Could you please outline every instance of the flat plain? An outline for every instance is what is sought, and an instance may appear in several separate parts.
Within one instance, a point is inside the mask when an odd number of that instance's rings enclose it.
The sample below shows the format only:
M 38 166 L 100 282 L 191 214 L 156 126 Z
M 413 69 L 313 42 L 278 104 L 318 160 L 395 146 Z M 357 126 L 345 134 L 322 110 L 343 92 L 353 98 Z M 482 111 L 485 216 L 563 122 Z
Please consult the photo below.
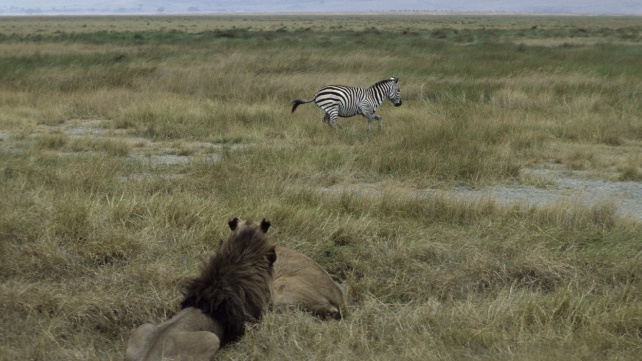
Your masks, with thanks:
M 274 241 L 311 256 L 349 289 L 348 316 L 340 321 L 318 319 L 303 312 L 267 310 L 260 324 L 250 325 L 244 339 L 222 351 L 216 359 L 251 360 L 542 360 L 642 360 L 642 225 L 638 203 L 642 193 L 642 30 L 639 17 L 617 17 L 399 14 L 395 15 L 284 15 L 137 17 L 8 17 L 0 19 L 0 305 L 0 360 L 121 360 L 130 331 L 144 322 L 161 322 L 176 313 L 182 285 L 227 234 L 226 222 L 233 217 L 271 220 Z M 379 107 L 384 129 L 367 132 L 364 117 L 340 119 L 341 129 L 322 124 L 323 112 L 311 103 L 290 113 L 293 98 L 311 98 L 320 87 L 333 83 L 365 87 L 392 76 L 399 76 L 404 104 L 397 109 L 389 102 Z

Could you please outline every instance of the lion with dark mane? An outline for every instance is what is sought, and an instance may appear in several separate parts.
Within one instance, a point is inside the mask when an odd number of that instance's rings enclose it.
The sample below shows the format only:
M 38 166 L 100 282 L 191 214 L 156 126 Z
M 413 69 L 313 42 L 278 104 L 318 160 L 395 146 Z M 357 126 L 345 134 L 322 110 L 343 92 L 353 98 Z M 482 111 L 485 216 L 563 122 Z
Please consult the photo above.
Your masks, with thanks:
M 347 305 L 345 288 L 341 284 L 334 281 L 325 269 L 312 259 L 292 249 L 277 245 L 275 249 L 277 257 L 274 267 L 274 272 L 272 286 L 272 305 L 278 308 L 298 308 L 324 318 L 332 318 L 339 319 L 345 316 Z M 230 223 L 230 227 L 233 233 L 238 225 L 246 226 L 253 225 L 253 221 L 241 221 L 234 224 Z
M 188 281 L 183 292 L 184 297 L 181 303 L 181 311 L 169 320 L 159 325 L 145 324 L 135 330 L 128 341 L 125 354 L 125 361 L 180 360 L 211 360 L 219 349 L 227 344 L 238 340 L 244 335 L 246 322 L 255 322 L 260 319 L 264 309 L 271 299 L 270 290 L 273 273 L 273 264 L 276 260 L 275 245 L 268 240 L 267 235 L 270 222 L 264 219 L 260 222 L 244 222 L 240 225 L 237 217 L 228 223 L 233 231 L 226 242 L 222 242 L 218 250 L 204 266 L 199 276 Z

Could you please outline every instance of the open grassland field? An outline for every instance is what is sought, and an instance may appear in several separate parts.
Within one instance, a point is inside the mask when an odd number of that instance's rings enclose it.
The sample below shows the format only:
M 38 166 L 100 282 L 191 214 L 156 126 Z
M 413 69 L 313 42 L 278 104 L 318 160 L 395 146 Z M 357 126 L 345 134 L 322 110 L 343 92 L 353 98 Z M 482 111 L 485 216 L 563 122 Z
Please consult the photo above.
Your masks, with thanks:
M 349 289 L 349 313 L 343 321 L 321 320 L 305 313 L 268 311 L 240 342 L 222 350 L 217 359 L 284 360 L 638 360 L 642 358 L 642 28 L 641 18 L 476 16 L 307 16 L 1 18 L 0 28 L 0 360 L 121 360 L 129 333 L 141 323 L 163 321 L 177 312 L 181 287 L 228 232 L 228 218 L 271 219 L 273 239 L 316 260 Z M 293 98 L 311 98 L 319 88 L 330 83 L 365 87 L 392 76 L 400 77 L 403 105 L 397 109 L 388 101 L 379 108 L 384 128 L 367 133 L 364 117 L 340 119 L 341 129 L 322 124 L 323 112 L 311 103 L 290 113 Z M 600 189 L 618 190 L 600 199 L 591 198 Z

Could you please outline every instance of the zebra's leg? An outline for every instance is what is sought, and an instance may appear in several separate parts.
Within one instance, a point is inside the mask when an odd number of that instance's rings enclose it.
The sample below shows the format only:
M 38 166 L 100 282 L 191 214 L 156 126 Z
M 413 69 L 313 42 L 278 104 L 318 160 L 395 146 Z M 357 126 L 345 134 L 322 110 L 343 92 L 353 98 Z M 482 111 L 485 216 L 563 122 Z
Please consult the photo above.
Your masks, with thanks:
M 328 118 L 328 124 L 333 127 L 338 125 L 337 123 L 338 113 L 338 109 L 334 108 L 333 108 L 329 110 L 328 111 L 326 114 Z
M 379 131 L 380 130 L 382 129 L 382 121 L 383 121 L 382 117 L 378 115 L 374 115 L 373 118 L 378 120 Z
M 330 120 L 330 115 L 327 113 L 326 112 L 322 121 L 324 123 L 328 123 Z
M 337 122 L 337 118 L 338 118 L 335 114 L 334 116 L 330 116 L 328 123 L 330 126 L 335 127 L 341 128 L 341 125 Z
M 373 113 L 368 115 L 364 115 L 367 119 L 367 131 L 369 132 L 371 129 L 371 124 L 373 119 L 375 119 L 379 121 L 379 128 L 381 131 L 382 125 L 382 117 Z
M 360 109 L 362 115 L 367 118 L 367 131 L 369 132 L 371 129 L 371 124 L 373 119 L 377 119 L 381 122 L 381 117 L 375 114 L 373 109 L 363 108 Z M 381 123 L 380 125 L 381 128 Z

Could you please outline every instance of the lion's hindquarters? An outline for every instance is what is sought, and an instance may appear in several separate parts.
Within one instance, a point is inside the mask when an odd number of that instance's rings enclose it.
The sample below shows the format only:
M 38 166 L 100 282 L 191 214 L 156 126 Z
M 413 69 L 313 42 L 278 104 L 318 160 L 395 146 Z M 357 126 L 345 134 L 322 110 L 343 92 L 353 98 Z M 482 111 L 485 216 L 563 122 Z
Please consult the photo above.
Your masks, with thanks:
M 153 341 L 154 336 L 157 326 L 150 324 L 144 324 L 135 329 L 128 340 L 125 353 L 125 361 L 131 361 L 142 360 L 149 348 L 149 344 Z
M 220 348 L 220 338 L 214 333 L 222 327 L 214 320 L 195 308 L 186 308 L 170 319 L 159 325 L 147 324 L 140 326 L 133 332 L 128 341 L 125 354 L 125 361 L 188 360 L 200 360 L 204 361 L 211 360 Z
M 214 333 L 207 331 L 181 331 L 168 336 L 165 345 L 165 350 L 162 357 L 174 360 L 204 360 L 202 361 L 212 360 L 220 347 L 220 340 Z

